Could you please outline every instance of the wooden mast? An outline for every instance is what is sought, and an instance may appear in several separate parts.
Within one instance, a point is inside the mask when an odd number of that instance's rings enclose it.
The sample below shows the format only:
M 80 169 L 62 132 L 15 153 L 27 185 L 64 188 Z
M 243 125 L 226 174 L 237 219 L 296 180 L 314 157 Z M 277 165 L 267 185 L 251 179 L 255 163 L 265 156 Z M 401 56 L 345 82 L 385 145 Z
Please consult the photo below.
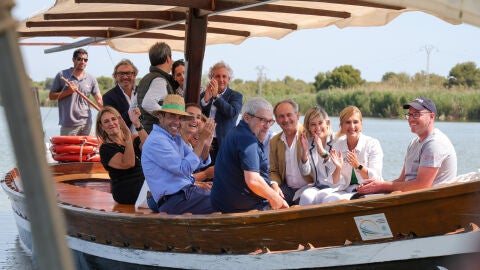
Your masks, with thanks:
M 10 132 L 18 167 L 22 177 L 28 216 L 30 221 L 33 241 L 33 252 L 38 269 L 66 270 L 74 269 L 72 254 L 68 248 L 65 236 L 65 222 L 57 205 L 56 196 L 51 179 L 52 175 L 45 159 L 45 147 L 41 123 L 36 116 L 38 115 L 38 108 L 30 89 L 17 42 L 18 38 L 15 30 L 16 22 L 11 18 L 10 10 L 13 5 L 13 1 L 7 0 L 0 3 L 0 61 L 2 66 L 7 67 L 0 72 L 0 92 Z
M 190 8 L 186 17 L 185 42 L 185 61 L 186 91 L 185 98 L 187 103 L 197 103 L 199 102 L 202 71 L 202 64 L 203 62 L 206 44 L 208 16 L 198 16 L 199 12 L 199 9 Z

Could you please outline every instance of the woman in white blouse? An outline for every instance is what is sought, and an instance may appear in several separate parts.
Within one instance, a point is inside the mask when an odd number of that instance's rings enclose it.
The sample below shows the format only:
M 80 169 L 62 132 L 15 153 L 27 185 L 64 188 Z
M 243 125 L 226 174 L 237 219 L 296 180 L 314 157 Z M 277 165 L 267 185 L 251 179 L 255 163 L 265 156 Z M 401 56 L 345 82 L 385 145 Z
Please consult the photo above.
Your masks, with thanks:
M 302 205 L 308 205 L 317 204 L 322 202 L 324 193 L 319 193 L 323 189 L 334 187 L 337 185 L 340 179 L 340 173 L 342 166 L 342 158 L 341 153 L 332 149 L 333 145 L 333 138 L 331 124 L 329 117 L 323 108 L 316 106 L 306 112 L 304 120 L 304 127 L 305 133 L 302 133 L 300 138 L 302 145 L 302 164 L 300 164 L 300 170 L 303 175 L 311 174 L 314 180 L 314 185 L 304 189 L 301 194 L 299 204 Z
M 341 169 L 341 176 L 337 188 L 333 189 L 326 189 L 322 190 L 324 197 L 321 203 L 327 203 L 345 199 L 349 200 L 356 191 L 357 187 L 363 183 L 365 179 L 376 179 L 382 181 L 383 153 L 380 143 L 377 139 L 373 138 L 362 133 L 362 115 L 360 110 L 354 106 L 348 106 L 340 112 L 340 130 L 336 135 L 336 140 L 332 148 L 341 153 L 343 157 L 343 163 Z

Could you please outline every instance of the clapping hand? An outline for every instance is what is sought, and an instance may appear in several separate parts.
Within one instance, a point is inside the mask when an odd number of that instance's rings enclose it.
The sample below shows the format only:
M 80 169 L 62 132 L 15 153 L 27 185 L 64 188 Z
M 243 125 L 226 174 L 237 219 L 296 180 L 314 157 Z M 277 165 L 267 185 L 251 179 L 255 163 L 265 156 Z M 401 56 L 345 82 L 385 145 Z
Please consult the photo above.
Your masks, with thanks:
M 313 139 L 317 147 L 317 149 L 320 155 L 321 154 L 322 154 L 326 152 L 326 150 L 324 149 L 322 141 L 319 135 L 315 134 L 313 134 Z
M 205 125 L 201 131 L 200 132 L 199 137 L 199 141 L 205 143 L 205 145 L 210 145 L 213 139 L 213 135 L 216 125 L 215 121 L 211 118 L 208 118 L 206 121 Z
M 354 168 L 357 168 L 360 164 L 358 160 L 357 155 L 355 151 L 356 150 L 351 150 L 353 151 L 348 151 L 346 154 L 346 159 L 349 164 Z
M 205 101 L 207 102 L 213 97 L 215 97 L 216 98 L 218 94 L 218 84 L 217 80 L 212 78 L 207 86 L 205 94 Z
M 333 148 L 330 152 L 330 157 L 332 161 L 337 168 L 341 168 L 343 165 L 342 151 L 338 151 L 334 149 Z
M 301 133 L 300 134 L 300 140 L 303 151 L 304 152 L 306 153 L 308 150 L 308 141 L 306 135 L 306 134 L 307 133 L 303 132 Z
M 133 108 L 128 111 L 129 118 L 130 120 L 134 125 L 136 127 L 140 125 L 140 117 L 141 113 L 139 108 Z
M 123 119 L 119 114 L 117 117 L 119 125 L 120 125 L 120 129 L 124 137 L 125 144 L 126 143 L 128 143 L 132 141 L 131 133 L 130 130 Z

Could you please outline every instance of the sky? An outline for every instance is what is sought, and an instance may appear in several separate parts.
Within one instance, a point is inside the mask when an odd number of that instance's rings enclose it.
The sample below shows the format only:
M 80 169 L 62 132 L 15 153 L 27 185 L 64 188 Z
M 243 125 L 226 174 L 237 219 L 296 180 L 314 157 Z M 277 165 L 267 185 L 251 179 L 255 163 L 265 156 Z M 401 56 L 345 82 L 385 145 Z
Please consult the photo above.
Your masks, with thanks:
M 316 75 L 320 72 L 328 72 L 341 65 L 351 65 L 360 71 L 362 78 L 368 81 L 379 81 L 386 72 L 405 72 L 410 75 L 427 70 L 427 64 L 429 73 L 447 77 L 450 69 L 459 63 L 473 61 L 480 68 L 480 28 L 464 24 L 452 25 L 433 16 L 420 12 L 409 12 L 401 15 L 385 26 L 377 27 L 353 27 L 340 29 L 333 26 L 317 29 L 296 31 L 279 40 L 268 38 L 251 38 L 238 45 L 211 45 L 206 48 L 202 73 L 206 73 L 211 66 L 222 60 L 231 66 L 234 72 L 234 78 L 246 80 L 256 80 L 261 69 L 268 80 L 280 80 L 288 76 L 308 82 L 313 82 Z M 53 78 L 58 71 L 72 66 L 72 50 L 48 54 L 42 52 L 49 47 L 37 46 L 20 46 L 28 76 L 35 81 L 43 81 L 48 77 Z M 106 46 L 86 46 L 90 56 L 86 71 L 96 76 L 111 76 L 115 64 L 124 58 L 132 60 L 139 70 L 139 78 L 148 72 L 149 64 L 147 53 L 126 53 L 118 52 Z M 12 15 L 19 21 L 48 8 L 54 4 L 54 0 L 17 0 Z M 184 58 L 183 53 L 174 51 L 173 56 L 174 60 Z M 40 39 L 28 39 L 24 42 L 43 41 Z M 427 50 L 430 54 L 427 62 Z

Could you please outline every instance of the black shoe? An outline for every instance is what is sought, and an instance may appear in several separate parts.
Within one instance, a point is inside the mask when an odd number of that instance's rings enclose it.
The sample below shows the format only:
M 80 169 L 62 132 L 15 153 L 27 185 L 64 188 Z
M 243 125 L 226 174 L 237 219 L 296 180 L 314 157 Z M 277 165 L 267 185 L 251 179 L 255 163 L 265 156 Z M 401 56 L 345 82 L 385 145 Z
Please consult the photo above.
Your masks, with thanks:
M 365 195 L 361 194 L 357 192 L 358 193 L 353 194 L 351 198 L 349 199 L 352 200 L 358 199 L 365 198 Z

